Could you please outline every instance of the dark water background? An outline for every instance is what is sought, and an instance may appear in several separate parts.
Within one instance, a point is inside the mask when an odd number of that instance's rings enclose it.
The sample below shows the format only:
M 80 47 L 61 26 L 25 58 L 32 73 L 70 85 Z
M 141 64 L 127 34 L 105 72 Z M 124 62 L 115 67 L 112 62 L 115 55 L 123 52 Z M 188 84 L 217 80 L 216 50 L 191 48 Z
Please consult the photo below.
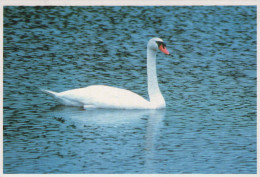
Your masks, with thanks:
M 4 115 L 3 163 L 4 173 L 175 173 L 256 173 L 256 6 L 223 6 L 135 7 L 6 7 L 4 9 Z M 97 84 L 104 84 L 131 90 L 147 98 L 146 75 L 146 46 L 149 39 L 156 36 L 161 37 L 166 43 L 171 56 L 159 54 L 157 64 L 160 87 L 167 104 L 167 110 L 138 110 L 85 110 L 77 108 L 58 106 L 52 98 L 40 92 L 39 88 L 50 89 L 57 92 Z

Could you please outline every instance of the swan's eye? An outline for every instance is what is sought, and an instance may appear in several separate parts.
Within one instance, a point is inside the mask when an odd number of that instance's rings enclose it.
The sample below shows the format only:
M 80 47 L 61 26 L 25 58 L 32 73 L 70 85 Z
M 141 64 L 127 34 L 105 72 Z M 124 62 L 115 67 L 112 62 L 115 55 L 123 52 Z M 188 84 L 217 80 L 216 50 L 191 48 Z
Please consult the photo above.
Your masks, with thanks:
M 163 48 L 167 47 L 166 46 L 166 44 L 164 42 L 160 41 L 156 41 L 156 42 L 158 46 L 158 48 L 162 45 Z

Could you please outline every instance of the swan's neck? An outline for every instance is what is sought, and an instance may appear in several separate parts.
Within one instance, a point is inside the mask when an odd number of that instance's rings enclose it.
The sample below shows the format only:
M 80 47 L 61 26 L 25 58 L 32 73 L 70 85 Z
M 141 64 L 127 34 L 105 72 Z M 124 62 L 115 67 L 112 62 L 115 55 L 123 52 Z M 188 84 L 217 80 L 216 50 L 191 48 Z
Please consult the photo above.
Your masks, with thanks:
M 157 78 L 156 65 L 156 51 L 153 50 L 148 48 L 147 51 L 147 67 L 148 85 L 148 92 L 150 100 L 150 103 L 154 106 L 160 108 L 160 107 L 163 108 L 165 107 L 165 101 L 160 91 Z

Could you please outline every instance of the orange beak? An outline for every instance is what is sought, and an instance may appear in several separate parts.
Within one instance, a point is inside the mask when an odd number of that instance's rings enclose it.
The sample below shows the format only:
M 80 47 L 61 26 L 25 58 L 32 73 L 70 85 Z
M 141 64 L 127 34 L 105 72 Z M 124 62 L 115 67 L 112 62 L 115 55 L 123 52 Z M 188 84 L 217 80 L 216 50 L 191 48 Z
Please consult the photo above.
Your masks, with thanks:
M 160 50 L 164 53 L 168 55 L 170 54 L 164 45 L 161 44 L 159 47 Z

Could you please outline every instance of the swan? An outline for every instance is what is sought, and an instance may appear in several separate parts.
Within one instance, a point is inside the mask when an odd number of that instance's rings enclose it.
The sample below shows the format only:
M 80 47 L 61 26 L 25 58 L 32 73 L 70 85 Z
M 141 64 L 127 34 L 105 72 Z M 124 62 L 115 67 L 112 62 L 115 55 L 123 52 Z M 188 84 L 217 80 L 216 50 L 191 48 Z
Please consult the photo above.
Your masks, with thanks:
M 157 78 L 156 65 L 156 54 L 158 49 L 169 56 L 169 53 L 163 40 L 159 38 L 153 38 L 149 40 L 147 47 L 147 65 L 148 89 L 149 101 L 145 99 L 141 96 L 131 91 L 124 89 L 109 86 L 101 85 L 94 85 L 83 88 L 79 88 L 61 92 L 55 92 L 48 90 L 40 89 L 44 92 L 52 96 L 63 105 L 74 106 L 83 106 L 85 109 L 90 108 L 101 108 L 124 109 L 161 109 L 167 107 L 163 96 L 160 91 Z

